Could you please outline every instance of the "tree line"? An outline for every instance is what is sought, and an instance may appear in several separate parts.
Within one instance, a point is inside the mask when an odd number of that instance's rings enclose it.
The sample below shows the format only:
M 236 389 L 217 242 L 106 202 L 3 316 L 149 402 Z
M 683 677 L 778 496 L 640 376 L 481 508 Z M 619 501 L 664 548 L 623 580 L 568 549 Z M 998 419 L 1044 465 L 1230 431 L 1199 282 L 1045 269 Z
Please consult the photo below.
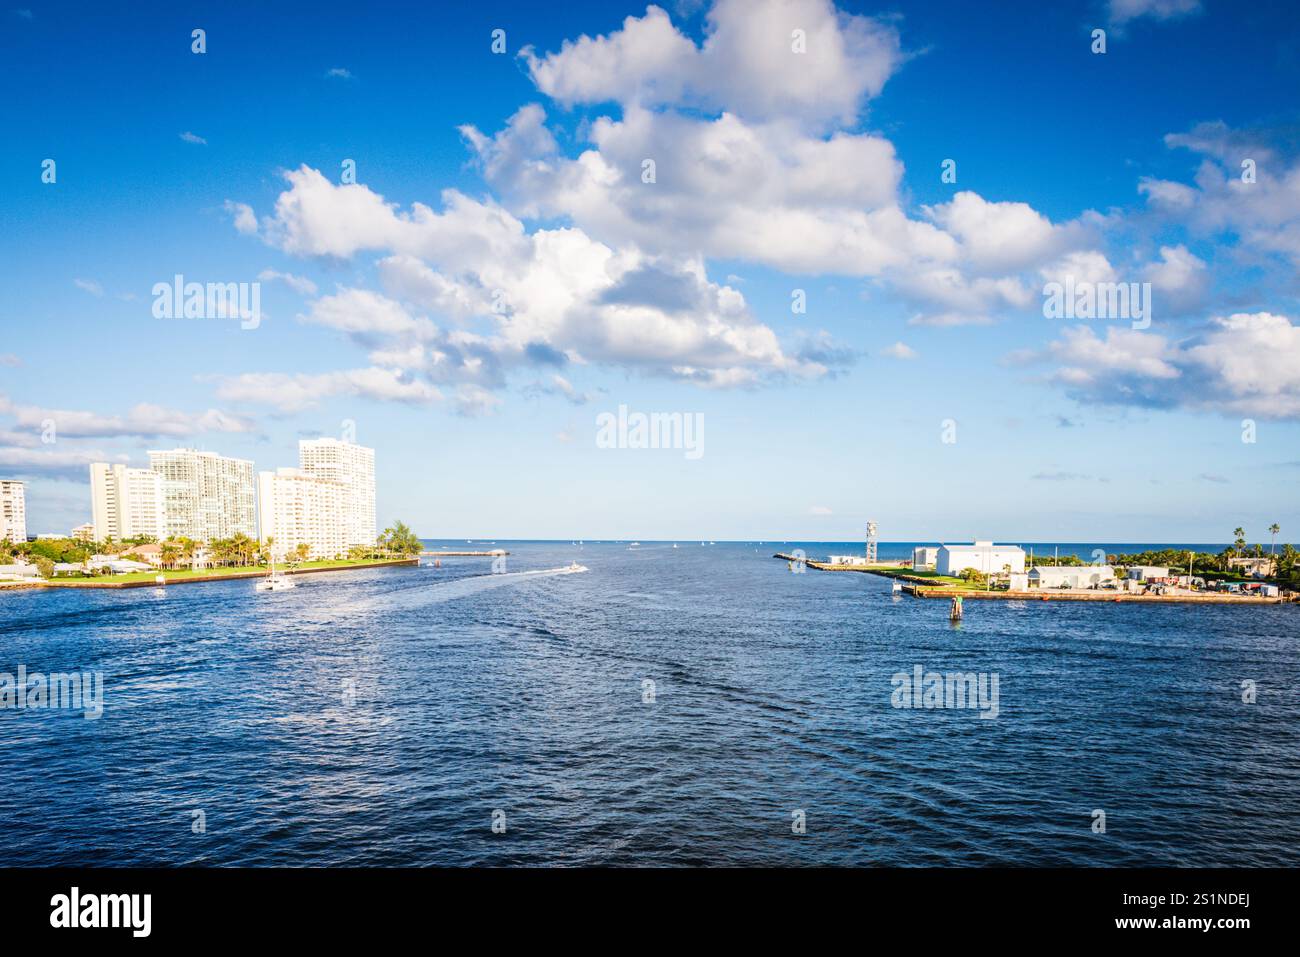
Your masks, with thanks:
M 273 537 L 260 541 L 240 532 L 230 537 L 204 543 L 188 537 L 169 537 L 161 541 L 152 536 L 143 535 L 120 540 L 86 541 L 69 537 L 19 542 L 0 541 L 0 564 L 8 564 L 20 559 L 36 565 L 43 577 L 51 577 L 55 563 L 82 564 L 95 555 L 119 556 L 138 545 L 159 544 L 159 559 L 164 569 L 193 568 L 201 558 L 209 567 L 244 567 L 270 564 L 271 559 L 304 562 L 312 557 L 310 545 L 302 542 L 280 547 Z M 344 554 L 316 558 L 363 560 L 407 558 L 422 552 L 423 544 L 417 535 L 399 520 L 384 530 L 372 545 L 354 545 Z

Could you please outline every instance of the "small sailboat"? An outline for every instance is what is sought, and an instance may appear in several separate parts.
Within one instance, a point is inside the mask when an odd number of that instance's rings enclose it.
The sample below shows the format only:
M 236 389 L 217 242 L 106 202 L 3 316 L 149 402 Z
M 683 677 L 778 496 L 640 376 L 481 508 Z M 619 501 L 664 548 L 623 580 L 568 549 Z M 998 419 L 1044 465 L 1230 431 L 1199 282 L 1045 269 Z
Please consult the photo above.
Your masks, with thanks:
M 286 576 L 276 571 L 274 558 L 272 555 L 270 572 L 267 577 L 260 580 L 255 584 L 255 591 L 272 591 L 287 590 L 296 587 L 295 583 Z
M 891 592 L 893 595 L 897 595 L 901 594 L 902 590 L 902 585 L 899 581 L 894 581 L 891 588 Z

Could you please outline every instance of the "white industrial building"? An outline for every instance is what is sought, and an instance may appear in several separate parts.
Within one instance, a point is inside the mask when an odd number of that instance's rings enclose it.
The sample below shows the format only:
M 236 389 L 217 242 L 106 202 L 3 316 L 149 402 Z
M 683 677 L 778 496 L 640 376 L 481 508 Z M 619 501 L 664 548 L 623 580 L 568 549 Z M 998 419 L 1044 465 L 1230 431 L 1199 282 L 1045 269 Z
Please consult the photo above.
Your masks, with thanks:
M 340 484 L 347 489 L 340 518 L 344 526 L 343 534 L 348 545 L 372 545 L 377 538 L 374 449 L 324 436 L 323 438 L 299 440 L 299 468 L 305 475 Z
M 935 546 L 916 547 L 913 552 L 912 566 L 914 570 L 928 568 L 936 565 L 939 548 Z
M 1019 546 L 996 545 L 990 541 L 977 541 L 972 544 L 942 545 L 938 548 L 935 563 L 935 570 L 939 575 L 956 576 L 964 569 L 971 568 L 986 574 L 1001 574 L 1008 570 L 1012 573 L 1024 572 L 1025 568 L 1026 553 Z
M 166 531 L 161 537 L 185 537 L 204 542 L 229 538 L 240 532 L 252 538 L 256 533 L 256 493 L 252 461 L 221 456 L 215 453 L 190 449 L 175 449 L 168 451 L 148 451 L 151 468 L 162 476 Z
M 144 535 L 160 538 L 166 537 L 166 518 L 164 507 L 162 475 L 151 469 L 132 468 L 122 464 L 92 463 L 89 467 L 92 503 L 92 539 L 101 542 L 111 539 L 118 541 Z
M 25 487 L 23 481 L 11 480 L 0 480 L 0 541 L 25 542 L 27 538 L 25 511 Z
M 1115 582 L 1115 571 L 1110 565 L 1089 565 L 1085 566 L 1036 566 L 1030 570 L 1027 577 L 1030 587 L 1049 589 L 1054 588 L 1091 588 L 1106 582 Z
M 1126 577 L 1131 580 L 1144 581 L 1159 578 L 1166 578 L 1170 576 L 1170 568 L 1165 566 L 1148 566 L 1136 565 L 1127 567 Z

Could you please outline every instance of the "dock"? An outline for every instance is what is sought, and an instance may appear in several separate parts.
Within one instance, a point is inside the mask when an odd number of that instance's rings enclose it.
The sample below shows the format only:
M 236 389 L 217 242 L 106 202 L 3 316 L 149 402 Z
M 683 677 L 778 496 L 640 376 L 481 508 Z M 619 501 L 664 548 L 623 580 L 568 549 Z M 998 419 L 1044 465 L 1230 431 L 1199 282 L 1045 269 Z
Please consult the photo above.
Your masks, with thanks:
M 772 557 L 790 562 L 798 562 L 820 571 L 837 572 L 854 572 L 871 574 L 921 584 L 931 584 L 927 578 L 898 572 L 899 562 L 883 562 L 872 565 L 861 564 L 855 565 L 836 564 L 804 558 L 800 558 L 786 553 L 777 553 Z

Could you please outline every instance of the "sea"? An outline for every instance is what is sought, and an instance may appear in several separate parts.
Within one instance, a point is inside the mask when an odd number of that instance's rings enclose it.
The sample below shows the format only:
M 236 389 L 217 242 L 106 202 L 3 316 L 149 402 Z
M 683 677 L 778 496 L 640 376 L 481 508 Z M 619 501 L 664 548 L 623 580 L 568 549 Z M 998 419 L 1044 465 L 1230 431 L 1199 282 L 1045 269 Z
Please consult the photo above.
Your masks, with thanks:
M 430 550 L 507 548 L 507 558 L 447 557 L 416 566 L 300 576 L 293 590 L 256 593 L 250 580 L 117 590 L 36 590 L 0 593 L 0 674 L 99 674 L 103 708 L 0 707 L 0 825 L 7 865 L 408 866 L 1293 866 L 1300 864 L 1300 606 L 968 601 L 963 622 L 949 622 L 947 603 L 893 595 L 890 580 L 867 574 L 792 571 L 774 552 L 861 553 L 861 542 L 429 541 Z M 1073 543 L 1061 554 L 1147 550 L 1165 545 Z M 909 556 L 912 543 L 881 543 L 881 558 Z

